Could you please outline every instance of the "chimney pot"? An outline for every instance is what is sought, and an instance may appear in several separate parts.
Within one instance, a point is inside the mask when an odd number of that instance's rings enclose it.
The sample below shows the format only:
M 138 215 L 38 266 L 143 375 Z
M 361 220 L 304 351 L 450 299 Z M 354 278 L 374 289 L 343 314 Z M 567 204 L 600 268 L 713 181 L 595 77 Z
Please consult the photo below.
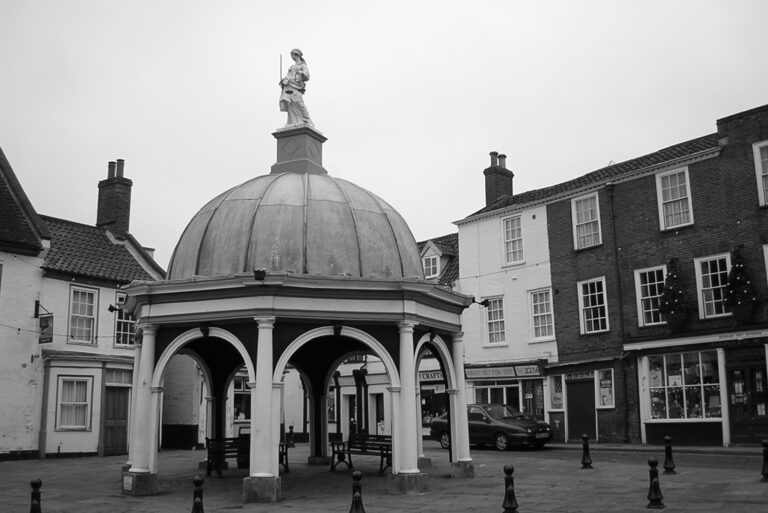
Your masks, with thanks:
M 505 169 L 506 169 L 506 155 L 504 154 L 499 154 L 498 157 L 499 162 L 499 166 Z
M 115 172 L 116 162 L 112 161 L 111 160 L 108 164 L 108 179 L 111 179 L 115 177 Z
M 124 159 L 117 159 L 116 164 L 116 176 L 119 177 L 123 177 L 124 167 Z
M 498 152 L 494 151 L 492 151 L 491 153 L 490 151 L 491 163 L 491 167 L 496 167 L 498 164 L 497 160 Z

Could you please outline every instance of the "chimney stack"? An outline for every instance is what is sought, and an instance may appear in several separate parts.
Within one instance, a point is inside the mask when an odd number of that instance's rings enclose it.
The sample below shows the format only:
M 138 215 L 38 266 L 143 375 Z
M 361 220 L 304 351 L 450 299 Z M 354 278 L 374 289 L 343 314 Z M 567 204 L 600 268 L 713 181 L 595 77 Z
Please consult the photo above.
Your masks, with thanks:
M 494 151 L 490 152 L 491 160 L 491 166 L 484 170 L 485 182 L 486 206 L 490 205 L 503 196 L 513 196 L 513 181 L 514 175 L 512 171 L 506 169 L 506 155 Z
M 124 178 L 124 159 L 108 162 L 108 175 L 106 179 L 99 182 L 98 187 L 99 188 L 96 225 L 106 229 L 119 238 L 124 237 L 129 231 L 132 180 Z

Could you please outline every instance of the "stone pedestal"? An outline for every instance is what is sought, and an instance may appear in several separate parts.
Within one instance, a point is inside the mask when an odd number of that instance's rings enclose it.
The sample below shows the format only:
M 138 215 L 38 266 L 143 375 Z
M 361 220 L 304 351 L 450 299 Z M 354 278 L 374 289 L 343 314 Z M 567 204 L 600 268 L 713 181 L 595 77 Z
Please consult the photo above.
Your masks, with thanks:
M 432 462 L 431 458 L 422 456 L 418 458 L 418 463 L 417 463 L 419 471 L 426 472 L 432 469 Z
M 451 463 L 451 477 L 454 478 L 470 477 L 474 477 L 474 465 L 472 461 L 460 461 Z
M 276 174 L 288 172 L 295 173 L 304 173 L 327 174 L 326 170 L 322 167 L 322 145 L 327 139 L 319 131 L 307 126 L 278 130 L 272 134 L 277 140 L 277 161 L 271 168 L 271 174 Z
M 281 492 L 281 477 L 245 477 L 243 481 L 242 499 L 244 503 L 251 503 L 255 502 L 270 503 L 278 502 L 282 499 Z
M 331 461 L 331 457 L 327 456 L 309 456 L 306 464 L 313 465 L 330 465 Z
M 139 496 L 154 495 L 158 493 L 159 489 L 158 475 L 149 473 L 139 473 L 124 471 L 122 474 L 122 493 L 125 495 Z
M 427 488 L 427 474 L 423 473 L 402 473 L 398 474 L 388 474 L 388 485 L 390 493 L 401 495 L 415 495 L 425 492 Z

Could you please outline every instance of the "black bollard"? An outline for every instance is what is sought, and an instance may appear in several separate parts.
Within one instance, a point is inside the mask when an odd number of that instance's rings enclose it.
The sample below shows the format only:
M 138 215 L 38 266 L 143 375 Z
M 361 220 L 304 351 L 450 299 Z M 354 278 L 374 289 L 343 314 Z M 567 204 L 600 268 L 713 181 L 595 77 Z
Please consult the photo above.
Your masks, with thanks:
M 646 507 L 652 509 L 661 509 L 665 507 L 662 501 L 663 497 L 659 483 L 658 464 L 658 460 L 654 458 L 649 458 L 648 463 L 650 468 L 649 472 L 650 484 L 647 498 L 649 502 Z
M 361 485 L 362 473 L 359 471 L 354 471 L 352 474 L 353 483 L 352 490 L 352 495 L 353 495 L 351 507 L 349 513 L 366 513 L 362 502 L 361 489 Z
M 762 476 L 761 482 L 768 482 L 768 439 L 762 440 L 763 454 Z
M 593 469 L 592 465 L 592 461 L 589 450 L 589 439 L 588 435 L 584 434 L 582 435 L 583 445 L 582 465 L 581 469 Z
M 663 466 L 665 475 L 670 474 L 676 474 L 675 468 L 675 464 L 673 458 L 672 452 L 671 437 L 669 436 L 664 436 L 665 448 L 665 458 Z
M 35 479 L 30 482 L 32 488 L 31 497 L 31 502 L 30 513 L 41 513 L 41 493 L 40 489 L 42 483 L 40 479 Z
M 294 426 L 290 424 L 289 428 L 289 432 L 287 436 L 287 443 L 288 447 L 292 448 L 295 447 L 294 432 Z
M 515 494 L 513 474 L 514 470 L 514 466 L 510 464 L 504 466 L 505 480 L 505 491 L 504 500 L 502 505 L 504 509 L 502 513 L 518 513 L 518 505 Z
M 203 502 L 203 491 L 202 486 L 204 481 L 201 476 L 195 476 L 193 479 L 194 488 L 193 493 L 193 507 L 190 513 L 204 513 Z

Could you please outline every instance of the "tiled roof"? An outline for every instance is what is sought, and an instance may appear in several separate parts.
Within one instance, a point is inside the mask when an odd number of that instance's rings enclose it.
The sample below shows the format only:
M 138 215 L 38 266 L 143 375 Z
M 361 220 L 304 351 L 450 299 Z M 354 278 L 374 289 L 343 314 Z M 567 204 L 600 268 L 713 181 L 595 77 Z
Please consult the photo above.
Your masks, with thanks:
M 41 216 L 51 234 L 51 247 L 45 258 L 44 269 L 75 275 L 124 283 L 129 283 L 134 280 L 153 280 L 154 278 L 144 270 L 123 244 L 111 242 L 104 229 L 47 216 Z
M 24 254 L 37 254 L 42 248 L 42 238 L 48 238 L 47 230 L 26 195 L 1 148 L 0 151 L 0 249 L 3 249 Z
M 493 203 L 472 214 L 468 217 L 490 212 L 517 204 L 523 204 L 545 200 L 556 195 L 578 190 L 585 187 L 616 179 L 641 169 L 661 164 L 704 151 L 718 146 L 718 134 L 714 133 L 662 149 L 650 154 L 596 170 L 569 181 L 564 182 L 545 188 L 533 190 L 510 196 L 503 196 Z
M 459 276 L 459 254 L 458 233 L 453 233 L 439 237 L 418 242 L 419 251 L 421 252 L 428 242 L 432 242 L 448 259 L 437 279 L 437 283 L 452 288 Z

